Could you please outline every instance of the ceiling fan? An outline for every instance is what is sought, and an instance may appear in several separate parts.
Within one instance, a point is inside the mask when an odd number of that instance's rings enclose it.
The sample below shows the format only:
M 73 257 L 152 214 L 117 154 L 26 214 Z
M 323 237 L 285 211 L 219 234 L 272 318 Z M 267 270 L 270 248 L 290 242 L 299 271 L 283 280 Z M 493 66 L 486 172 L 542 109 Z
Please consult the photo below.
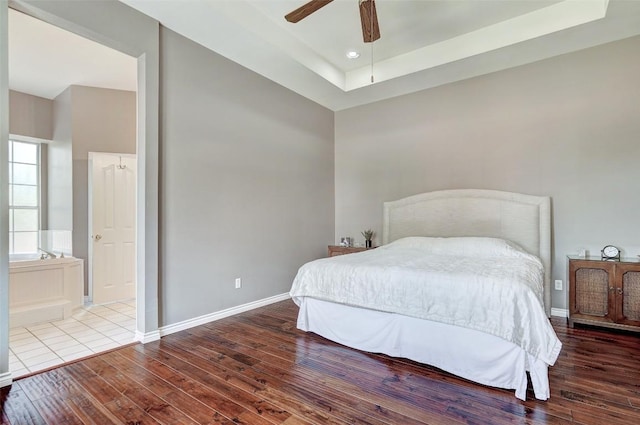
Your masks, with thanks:
M 375 4 L 374 0 L 358 0 L 363 38 L 365 43 L 372 42 L 380 38 L 380 34 L 376 10 Z M 289 22 L 296 23 L 310 15 L 334 0 L 311 0 L 300 7 L 285 15 L 285 19 Z

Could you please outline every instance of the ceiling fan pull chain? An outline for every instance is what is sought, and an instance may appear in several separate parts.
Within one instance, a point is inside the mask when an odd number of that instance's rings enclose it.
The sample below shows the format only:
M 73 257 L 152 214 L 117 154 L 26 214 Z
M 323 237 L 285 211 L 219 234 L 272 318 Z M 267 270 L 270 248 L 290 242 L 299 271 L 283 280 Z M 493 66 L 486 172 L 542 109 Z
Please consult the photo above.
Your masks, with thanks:
M 373 66 L 374 61 L 373 54 L 373 42 L 371 42 L 371 79 L 371 83 L 374 83 Z
M 373 48 L 374 41 L 373 36 L 373 13 L 370 13 L 371 35 L 371 40 L 370 44 L 371 48 L 371 79 L 370 79 L 372 84 L 374 83 L 373 64 L 374 63 Z

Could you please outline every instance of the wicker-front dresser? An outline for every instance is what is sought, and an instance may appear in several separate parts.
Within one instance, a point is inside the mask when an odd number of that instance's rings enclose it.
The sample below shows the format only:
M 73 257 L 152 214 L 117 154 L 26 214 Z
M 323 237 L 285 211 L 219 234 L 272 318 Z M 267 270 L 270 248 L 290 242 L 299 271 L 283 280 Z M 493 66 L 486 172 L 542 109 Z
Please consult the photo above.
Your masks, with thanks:
M 619 261 L 611 261 L 598 258 L 568 257 L 569 307 L 569 324 L 573 327 L 575 323 L 636 331 L 640 331 L 640 259 L 623 259 Z

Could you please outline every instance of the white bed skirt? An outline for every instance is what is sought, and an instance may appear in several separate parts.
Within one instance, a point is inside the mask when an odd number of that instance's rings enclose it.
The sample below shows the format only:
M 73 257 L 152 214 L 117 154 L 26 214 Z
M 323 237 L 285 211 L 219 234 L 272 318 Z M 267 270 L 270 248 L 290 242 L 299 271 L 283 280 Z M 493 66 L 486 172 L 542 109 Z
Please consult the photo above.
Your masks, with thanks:
M 456 326 L 395 314 L 348 306 L 306 297 L 297 297 L 293 299 L 300 308 L 297 325 L 300 330 L 312 332 L 346 346 L 368 352 L 385 354 L 395 357 L 406 358 L 436 367 L 458 376 L 484 385 L 515 390 L 515 397 L 526 400 L 527 376 L 526 371 L 530 372 L 535 398 L 542 400 L 549 399 L 548 365 L 541 361 L 537 361 L 517 345 L 492 335 Z

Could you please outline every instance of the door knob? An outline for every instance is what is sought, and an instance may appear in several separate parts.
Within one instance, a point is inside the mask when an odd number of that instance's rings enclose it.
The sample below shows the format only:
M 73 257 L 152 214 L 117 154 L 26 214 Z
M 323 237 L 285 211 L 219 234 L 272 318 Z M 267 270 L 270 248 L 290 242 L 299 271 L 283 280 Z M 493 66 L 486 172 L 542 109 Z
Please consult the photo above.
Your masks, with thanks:
M 102 236 L 100 234 L 96 234 L 98 235 L 95 235 L 94 239 L 96 240 L 94 241 L 98 241 L 102 239 Z

